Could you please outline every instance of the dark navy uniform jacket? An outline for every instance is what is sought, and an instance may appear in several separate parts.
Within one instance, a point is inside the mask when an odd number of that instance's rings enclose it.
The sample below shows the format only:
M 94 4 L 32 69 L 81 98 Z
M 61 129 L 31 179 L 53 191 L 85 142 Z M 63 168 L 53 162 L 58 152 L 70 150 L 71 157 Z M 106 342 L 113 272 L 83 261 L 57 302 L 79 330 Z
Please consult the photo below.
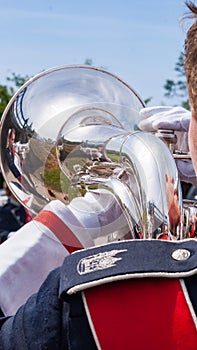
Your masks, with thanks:
M 50 350 L 65 349 L 82 349 L 80 350 L 96 349 L 94 342 L 85 313 L 80 292 L 63 300 L 58 299 L 59 292 L 60 276 L 61 269 L 59 268 L 50 273 L 50 274 L 43 284 L 38 293 L 30 297 L 26 304 L 20 308 L 14 317 L 5 318 L 1 318 L 0 345 L 0 349 L 7 350 L 29 350 L 46 349 Z
M 14 232 L 16 231 L 26 223 L 26 213 L 25 209 L 20 203 L 15 200 L 11 199 L 13 198 L 8 198 L 7 203 L 0 207 L 0 244 L 4 242 L 7 238 L 10 232 Z
M 80 251 L 72 254 L 66 258 L 62 267 L 58 268 L 51 272 L 37 293 L 30 297 L 28 301 L 17 311 L 16 315 L 7 318 L 3 316 L 0 320 L 0 350 L 23 350 L 27 349 L 31 350 L 42 349 L 52 350 L 61 349 L 86 350 L 90 349 L 95 350 L 96 346 L 89 325 L 82 300 L 80 289 L 80 285 L 83 285 L 82 289 L 96 280 L 105 282 L 110 275 L 116 280 L 125 273 L 132 275 L 134 272 L 139 274 L 149 271 L 155 275 L 161 272 L 169 276 L 174 274 L 184 279 L 195 312 L 197 315 L 197 261 L 196 257 L 197 249 L 197 240 L 187 240 L 179 243 L 155 241 L 139 241 L 125 241 L 85 250 Z M 103 256 L 99 262 L 100 253 L 115 255 L 118 253 L 121 259 L 117 260 L 117 264 L 112 264 L 109 258 L 106 262 L 105 267 L 103 264 Z M 178 253 L 179 257 L 175 254 L 177 259 L 169 261 L 175 250 Z M 106 265 L 108 260 L 110 265 L 108 269 Z M 99 265 L 102 261 L 103 270 Z M 74 288 L 74 293 L 68 293 Z

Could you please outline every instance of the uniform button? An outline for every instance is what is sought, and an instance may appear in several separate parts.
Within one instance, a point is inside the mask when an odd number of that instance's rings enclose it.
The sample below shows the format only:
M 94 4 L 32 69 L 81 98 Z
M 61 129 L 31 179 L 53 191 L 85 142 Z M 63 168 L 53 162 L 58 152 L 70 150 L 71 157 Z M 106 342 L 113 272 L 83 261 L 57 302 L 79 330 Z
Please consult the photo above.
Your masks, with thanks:
M 175 260 L 181 261 L 186 260 L 190 257 L 191 254 L 189 253 L 191 252 L 186 249 L 178 249 L 176 250 L 172 253 L 172 258 Z

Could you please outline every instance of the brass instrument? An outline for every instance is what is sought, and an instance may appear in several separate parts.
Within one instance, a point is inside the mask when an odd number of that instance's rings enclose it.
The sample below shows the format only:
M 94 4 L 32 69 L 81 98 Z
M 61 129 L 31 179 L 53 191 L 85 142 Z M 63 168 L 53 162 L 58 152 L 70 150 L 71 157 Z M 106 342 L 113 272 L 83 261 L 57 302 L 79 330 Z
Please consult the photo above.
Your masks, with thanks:
M 154 135 L 140 131 L 138 125 L 140 120 L 139 110 L 144 107 L 144 102 L 132 88 L 118 77 L 103 69 L 90 66 L 62 66 L 42 72 L 23 85 L 10 101 L 2 117 L 1 132 L 1 161 L 3 174 L 10 188 L 19 201 L 25 205 L 35 216 L 50 201 L 58 199 L 66 205 L 78 198 L 83 197 L 90 193 L 96 194 L 102 202 L 102 210 L 112 202 L 116 202 L 127 222 L 129 234 L 122 235 L 120 231 L 111 231 L 101 242 L 107 242 L 114 240 L 132 238 L 161 238 L 165 236 L 169 239 L 179 239 L 186 238 L 186 234 L 183 228 L 185 223 L 185 211 L 183 202 L 179 176 L 173 154 L 163 141 Z M 9 144 L 9 134 L 14 130 L 21 170 L 21 176 L 16 177 L 7 157 Z M 103 200 L 106 193 L 110 196 L 109 203 Z

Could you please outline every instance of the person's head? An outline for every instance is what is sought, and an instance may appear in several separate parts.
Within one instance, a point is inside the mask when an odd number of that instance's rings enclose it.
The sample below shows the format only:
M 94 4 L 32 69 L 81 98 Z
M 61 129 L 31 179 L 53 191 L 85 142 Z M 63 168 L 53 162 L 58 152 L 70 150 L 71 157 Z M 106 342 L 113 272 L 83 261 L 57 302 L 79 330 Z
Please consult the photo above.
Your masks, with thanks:
M 188 16 L 194 18 L 194 22 L 187 32 L 185 42 L 185 69 L 187 81 L 189 97 L 191 108 L 192 117 L 191 119 L 189 131 L 189 146 L 195 170 L 197 175 L 197 115 L 197 5 L 194 4 L 194 2 L 187 0 L 186 4 L 190 11 L 192 13 Z

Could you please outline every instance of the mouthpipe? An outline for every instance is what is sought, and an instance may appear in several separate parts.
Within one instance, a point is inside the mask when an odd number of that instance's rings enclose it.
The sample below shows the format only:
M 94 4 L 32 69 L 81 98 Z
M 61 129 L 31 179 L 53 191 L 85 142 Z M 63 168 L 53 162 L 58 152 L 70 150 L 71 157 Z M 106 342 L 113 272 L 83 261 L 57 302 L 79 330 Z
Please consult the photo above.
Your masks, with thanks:
M 190 159 L 191 161 L 191 154 L 188 152 L 176 149 L 177 137 L 174 130 L 162 129 L 158 129 L 156 133 L 155 132 L 155 136 L 162 140 L 167 146 L 172 154 L 173 154 L 174 159 L 185 160 Z

